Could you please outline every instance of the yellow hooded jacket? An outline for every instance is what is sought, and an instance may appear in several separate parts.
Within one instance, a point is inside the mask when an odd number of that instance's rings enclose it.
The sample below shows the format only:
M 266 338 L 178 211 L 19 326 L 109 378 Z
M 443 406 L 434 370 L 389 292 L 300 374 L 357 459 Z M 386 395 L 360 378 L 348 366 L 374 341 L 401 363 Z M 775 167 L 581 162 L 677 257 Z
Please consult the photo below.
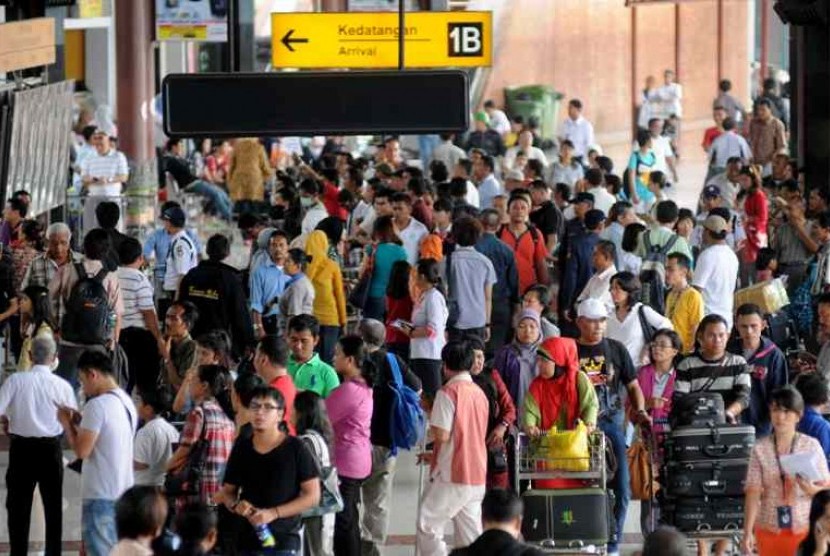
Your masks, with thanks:
M 338 265 L 327 256 L 329 244 L 325 232 L 316 229 L 308 237 L 305 248 L 306 254 L 312 258 L 307 268 L 306 274 L 311 281 L 315 291 L 315 296 L 313 306 L 314 314 L 322 326 L 345 326 L 347 321 L 346 302 L 341 271 Z

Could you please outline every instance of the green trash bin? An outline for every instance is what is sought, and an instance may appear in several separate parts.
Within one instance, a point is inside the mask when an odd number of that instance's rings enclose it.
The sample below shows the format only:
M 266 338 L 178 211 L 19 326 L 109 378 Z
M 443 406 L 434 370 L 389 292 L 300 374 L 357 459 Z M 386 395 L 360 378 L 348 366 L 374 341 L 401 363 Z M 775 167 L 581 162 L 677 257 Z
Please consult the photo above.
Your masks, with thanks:
M 539 121 L 539 131 L 543 140 L 552 140 L 556 138 L 557 120 L 560 105 L 563 95 L 547 85 L 529 85 L 505 88 L 504 93 L 508 115 L 512 118 L 520 115 L 527 123 L 531 117 Z

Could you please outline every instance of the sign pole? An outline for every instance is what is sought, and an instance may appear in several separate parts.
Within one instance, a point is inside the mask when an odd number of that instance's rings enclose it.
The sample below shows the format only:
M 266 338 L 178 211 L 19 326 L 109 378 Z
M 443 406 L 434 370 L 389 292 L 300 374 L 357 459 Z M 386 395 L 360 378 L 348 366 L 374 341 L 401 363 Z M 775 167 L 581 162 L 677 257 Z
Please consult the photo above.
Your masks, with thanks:
M 405 0 L 399 0 L 398 5 L 398 35 L 399 33 L 398 42 L 399 49 L 398 64 L 398 70 L 403 72 L 405 61 L 405 50 L 404 52 L 405 44 Z

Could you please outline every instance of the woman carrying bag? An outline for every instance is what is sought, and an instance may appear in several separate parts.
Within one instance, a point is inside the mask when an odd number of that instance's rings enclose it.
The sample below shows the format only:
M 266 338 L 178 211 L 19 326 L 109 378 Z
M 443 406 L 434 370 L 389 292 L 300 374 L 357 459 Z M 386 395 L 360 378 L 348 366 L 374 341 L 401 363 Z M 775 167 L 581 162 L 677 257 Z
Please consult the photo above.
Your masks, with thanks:
M 659 329 L 654 335 L 649 345 L 650 364 L 641 367 L 638 374 L 638 379 L 652 423 L 650 430 L 639 429 L 640 439 L 629 448 L 629 466 L 631 470 L 632 496 L 641 500 L 641 529 L 644 535 L 652 532 L 659 521 L 659 507 L 655 499 L 654 480 L 655 471 L 660 468 L 663 458 L 662 446 L 665 438 L 670 429 L 669 418 L 674 387 L 675 373 L 674 365 L 682 347 L 682 341 L 677 333 L 668 329 Z M 644 471 L 635 478 L 635 468 Z M 640 461 L 631 461 L 646 458 L 645 465 Z

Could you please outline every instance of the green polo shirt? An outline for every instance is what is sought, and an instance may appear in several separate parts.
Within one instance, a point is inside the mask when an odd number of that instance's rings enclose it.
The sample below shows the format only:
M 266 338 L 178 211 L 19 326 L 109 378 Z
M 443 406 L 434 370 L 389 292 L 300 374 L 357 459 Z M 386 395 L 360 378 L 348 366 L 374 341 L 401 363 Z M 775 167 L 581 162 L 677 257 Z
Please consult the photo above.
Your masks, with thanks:
M 333 390 L 339 386 L 340 382 L 337 374 L 333 367 L 322 361 L 316 352 L 313 357 L 304 363 L 299 363 L 295 361 L 292 354 L 289 358 L 287 369 L 294 382 L 295 387 L 299 390 L 307 390 L 315 392 L 323 398 L 326 398 Z

